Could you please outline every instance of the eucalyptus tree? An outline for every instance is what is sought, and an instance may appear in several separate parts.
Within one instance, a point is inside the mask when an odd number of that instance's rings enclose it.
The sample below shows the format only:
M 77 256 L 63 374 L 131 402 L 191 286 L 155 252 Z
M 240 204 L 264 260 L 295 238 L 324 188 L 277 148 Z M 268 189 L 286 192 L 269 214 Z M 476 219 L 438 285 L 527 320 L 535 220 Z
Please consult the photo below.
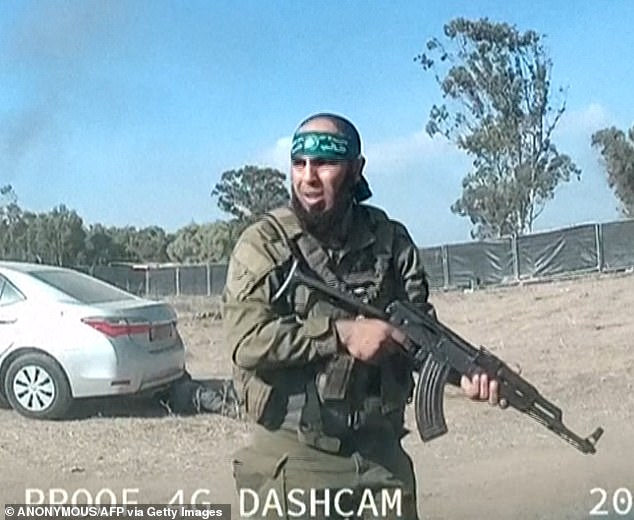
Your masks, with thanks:
M 592 136 L 591 140 L 592 146 L 600 152 L 602 161 L 607 177 L 608 184 L 614 191 L 616 196 L 619 201 L 621 214 L 626 217 L 634 218 L 634 125 L 627 133 L 615 127 L 609 127 L 596 131 Z
M 551 88 L 552 63 L 542 42 L 542 36 L 532 30 L 522 32 L 507 23 L 496 23 L 486 19 L 470 20 L 458 17 L 444 26 L 444 39 L 432 38 L 426 42 L 426 50 L 415 58 L 425 71 L 430 71 L 441 88 L 443 102 L 432 106 L 426 128 L 430 136 L 440 135 L 452 142 L 472 159 L 472 170 L 465 175 L 462 182 L 462 195 L 450 206 L 453 213 L 471 219 L 473 238 L 485 238 L 513 234 L 520 235 L 531 231 L 534 223 L 561 183 L 580 177 L 581 172 L 569 156 L 560 152 L 555 145 L 553 133 L 565 110 L 564 92 L 561 88 L 556 91 L 562 99 L 555 105 Z

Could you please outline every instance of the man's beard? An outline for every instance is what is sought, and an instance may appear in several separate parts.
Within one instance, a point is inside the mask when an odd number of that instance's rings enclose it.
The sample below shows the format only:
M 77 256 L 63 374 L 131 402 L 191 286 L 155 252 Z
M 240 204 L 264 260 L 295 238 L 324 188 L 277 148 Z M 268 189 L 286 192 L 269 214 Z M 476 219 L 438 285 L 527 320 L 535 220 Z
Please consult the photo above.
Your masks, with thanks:
M 291 205 L 303 228 L 319 240 L 326 243 L 339 242 L 343 240 L 342 233 L 344 233 L 347 213 L 351 206 L 353 201 L 353 188 L 354 184 L 350 176 L 346 176 L 345 180 L 339 188 L 332 207 L 328 210 L 322 211 L 309 211 L 305 209 L 296 193 L 293 187 L 291 191 Z

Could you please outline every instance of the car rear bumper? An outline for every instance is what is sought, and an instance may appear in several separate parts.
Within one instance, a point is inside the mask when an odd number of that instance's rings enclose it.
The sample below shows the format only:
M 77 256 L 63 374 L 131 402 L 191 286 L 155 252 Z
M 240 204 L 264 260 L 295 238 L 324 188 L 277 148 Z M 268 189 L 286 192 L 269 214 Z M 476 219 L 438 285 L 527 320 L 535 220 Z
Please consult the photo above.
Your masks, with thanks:
M 181 377 L 185 372 L 185 351 L 182 344 L 154 352 L 147 351 L 130 343 L 123 348 L 119 346 L 99 353 L 92 353 L 90 363 L 73 361 L 66 367 L 73 397 L 78 398 L 125 395 L 150 392 L 154 389 L 158 390 Z

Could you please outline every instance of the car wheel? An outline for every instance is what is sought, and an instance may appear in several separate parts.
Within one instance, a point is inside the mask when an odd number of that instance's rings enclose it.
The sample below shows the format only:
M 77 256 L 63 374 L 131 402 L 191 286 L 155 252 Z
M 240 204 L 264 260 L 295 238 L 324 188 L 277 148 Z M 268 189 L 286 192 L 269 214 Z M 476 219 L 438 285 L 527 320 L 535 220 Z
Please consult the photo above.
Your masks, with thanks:
M 66 376 L 60 366 L 49 356 L 39 353 L 27 353 L 18 357 L 9 365 L 4 383 L 6 397 L 12 407 L 23 416 L 40 419 L 55 419 L 63 417 L 69 409 L 73 401 L 69 385 Z

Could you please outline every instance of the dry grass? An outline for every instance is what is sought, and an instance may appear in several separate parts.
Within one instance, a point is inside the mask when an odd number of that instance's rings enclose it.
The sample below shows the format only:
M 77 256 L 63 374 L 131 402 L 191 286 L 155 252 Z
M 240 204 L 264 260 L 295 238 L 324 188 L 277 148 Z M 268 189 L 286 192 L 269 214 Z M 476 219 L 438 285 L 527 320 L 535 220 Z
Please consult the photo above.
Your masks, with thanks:
M 462 293 L 434 293 L 432 299 L 442 320 L 471 342 L 485 345 L 507 361 L 521 364 L 523 376 L 538 386 L 544 395 L 562 407 L 566 424 L 583 436 L 600 424 L 607 430 L 595 456 L 582 455 L 541 426 L 513 410 L 502 411 L 453 397 L 444 402 L 450 433 L 425 445 L 414 432 L 403 441 L 413 458 L 419 478 L 420 509 L 425 519 L 541 519 L 576 520 L 587 518 L 598 497 L 589 493 L 597 485 L 611 492 L 622 486 L 634 492 L 632 461 L 634 457 L 634 319 L 634 276 L 598 276 L 581 279 Z M 26 487 L 89 489 L 92 493 L 107 487 L 120 494 L 125 487 L 139 488 L 139 502 L 165 502 L 178 490 L 208 489 L 213 500 L 232 503 L 237 512 L 237 499 L 231 475 L 231 453 L 247 442 L 250 426 L 215 414 L 175 418 L 162 411 L 151 413 L 127 404 L 120 412 L 73 421 L 46 423 L 26 420 L 9 411 L 0 411 L 0 465 L 3 469 L 0 495 L 4 502 L 23 501 Z M 229 353 L 223 341 L 217 298 L 183 298 L 172 301 L 179 313 L 181 332 L 187 343 L 189 368 L 195 377 L 225 377 L 230 374 Z M 413 429 L 413 415 L 409 409 L 408 424 Z

